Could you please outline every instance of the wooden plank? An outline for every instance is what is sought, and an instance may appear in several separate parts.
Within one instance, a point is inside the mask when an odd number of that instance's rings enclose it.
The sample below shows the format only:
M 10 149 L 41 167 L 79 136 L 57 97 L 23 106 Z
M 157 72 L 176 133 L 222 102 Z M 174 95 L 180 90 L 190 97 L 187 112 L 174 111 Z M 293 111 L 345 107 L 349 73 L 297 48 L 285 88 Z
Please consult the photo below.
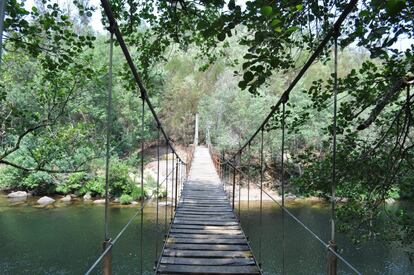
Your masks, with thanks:
M 172 228 L 178 229 L 179 228 L 184 229 L 182 228 L 188 229 L 192 229 L 211 230 L 240 230 L 240 228 L 237 224 L 237 226 L 226 226 L 208 225 L 203 225 L 185 224 L 177 224 L 173 223 Z
M 242 233 L 242 231 L 241 230 L 237 230 L 221 229 L 222 230 L 217 229 L 213 230 L 201 229 L 190 229 L 172 228 L 170 231 L 170 233 L 182 233 L 190 235 L 191 234 L 200 234 L 209 235 L 213 234 L 218 235 L 228 235 L 232 236 L 237 235 L 241 235 Z
M 215 266 L 221 266 L 223 265 L 227 266 L 254 265 L 255 263 L 253 259 L 247 258 L 218 258 L 220 259 L 214 258 L 190 258 L 168 257 L 163 257 L 161 260 L 161 264 L 177 264 L 192 265 Z
M 235 226 L 239 224 L 235 221 L 211 221 L 207 220 L 203 221 L 195 220 L 183 219 L 178 218 L 174 219 L 174 224 L 181 224 L 200 225 L 216 225 L 231 226 Z
M 260 274 L 256 267 L 257 266 L 200 266 L 178 265 L 168 265 L 160 264 L 158 271 L 161 274 L 202 274 L 206 275 L 213 274 Z
M 165 247 L 169 249 L 182 250 L 202 250 L 223 251 L 249 251 L 249 248 L 247 244 L 243 245 L 238 245 L 216 244 L 181 244 L 169 243 L 167 242 L 165 246 Z
M 191 238 L 202 239 L 207 238 L 226 239 L 244 239 L 244 236 L 243 236 L 240 231 L 239 234 L 200 234 L 182 233 L 178 233 L 170 232 L 169 236 L 175 238 Z
M 167 248 L 163 251 L 163 255 L 165 256 L 172 257 L 196 257 L 207 258 L 205 257 L 212 258 L 249 258 L 253 257 L 251 251 L 219 251 L 197 250 L 172 250 Z
M 234 239 L 222 238 L 202 238 L 198 239 L 192 238 L 183 238 L 172 237 L 168 238 L 167 243 L 182 244 L 229 244 L 246 245 L 246 240 L 244 239 L 238 239 L 232 238 Z

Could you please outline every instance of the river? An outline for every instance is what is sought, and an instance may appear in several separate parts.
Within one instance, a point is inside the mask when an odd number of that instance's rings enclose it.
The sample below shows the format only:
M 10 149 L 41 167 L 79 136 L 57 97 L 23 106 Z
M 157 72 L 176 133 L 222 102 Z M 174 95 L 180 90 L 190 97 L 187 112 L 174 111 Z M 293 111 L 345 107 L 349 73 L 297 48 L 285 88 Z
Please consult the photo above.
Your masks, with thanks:
M 101 250 L 103 235 L 103 205 L 96 205 L 80 202 L 73 202 L 69 204 L 57 203 L 53 207 L 47 208 L 35 207 L 35 199 L 22 203 L 11 203 L 4 195 L 0 195 L 0 274 L 83 274 L 98 256 Z M 282 274 L 282 233 L 280 209 L 273 202 L 263 202 L 263 223 L 260 227 L 259 202 L 252 202 L 248 213 L 245 202 L 241 208 L 241 218 L 246 235 L 250 236 L 251 243 L 256 257 L 262 264 L 265 274 Z M 390 244 L 377 241 L 365 242 L 357 247 L 344 236 L 339 235 L 338 244 L 341 253 L 359 270 L 364 274 L 414 274 L 414 267 L 402 250 Z M 285 217 L 285 274 L 325 274 L 326 251 L 321 244 L 289 217 Z M 113 248 L 113 274 L 140 274 L 140 220 L 139 215 Z M 160 207 L 160 223 L 157 231 L 156 222 L 156 205 L 150 201 L 145 209 L 143 228 L 143 266 L 145 274 L 152 274 L 155 259 L 155 241 L 158 236 L 158 252 L 161 246 L 161 238 L 165 225 L 165 207 Z M 289 209 L 324 240 L 328 240 L 329 226 L 329 206 L 318 203 L 290 204 Z M 110 209 L 110 232 L 113 237 L 137 210 L 138 206 L 126 206 L 112 205 Z M 354 274 L 346 266 L 339 263 L 339 274 Z M 170 212 L 167 208 L 168 220 Z

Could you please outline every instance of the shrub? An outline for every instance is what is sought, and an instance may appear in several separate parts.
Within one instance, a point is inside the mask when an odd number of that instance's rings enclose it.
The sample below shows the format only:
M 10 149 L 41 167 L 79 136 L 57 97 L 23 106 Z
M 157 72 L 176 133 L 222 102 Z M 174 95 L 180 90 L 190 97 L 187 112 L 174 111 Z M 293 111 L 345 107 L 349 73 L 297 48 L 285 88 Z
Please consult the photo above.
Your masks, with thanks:
M 87 194 L 85 193 L 90 192 L 92 196 L 98 195 L 103 196 L 105 193 L 105 181 L 103 177 L 94 177 L 86 182 L 79 190 L 79 194 L 82 195 Z
M 130 179 L 129 176 L 129 170 L 127 165 L 117 160 L 110 164 L 110 169 L 109 173 L 110 177 L 110 182 L 109 180 L 111 192 L 114 196 L 119 196 L 129 191 L 130 187 L 133 183 Z
M 139 200 L 146 197 L 147 196 L 145 190 L 143 191 L 140 186 L 133 184 L 132 188 L 131 186 L 130 196 L 135 200 Z
M 36 194 L 40 195 L 41 194 L 47 194 L 54 193 L 55 189 L 54 180 L 52 176 L 46 172 L 39 171 L 39 172 L 30 173 L 20 184 L 20 188 L 27 190 L 34 190 Z
M 61 183 L 56 186 L 56 192 L 64 194 L 72 193 L 76 191 L 82 187 L 85 184 L 89 177 L 88 176 L 85 172 L 78 172 L 80 173 L 76 173 L 70 174 L 68 178 L 62 183 Z
M 133 200 L 132 196 L 125 194 L 123 194 L 120 198 L 120 203 L 123 204 L 130 204 Z
M 21 170 L 9 166 L 5 166 L 0 168 L 0 190 L 4 190 L 18 187 L 23 180 L 25 176 L 25 173 Z

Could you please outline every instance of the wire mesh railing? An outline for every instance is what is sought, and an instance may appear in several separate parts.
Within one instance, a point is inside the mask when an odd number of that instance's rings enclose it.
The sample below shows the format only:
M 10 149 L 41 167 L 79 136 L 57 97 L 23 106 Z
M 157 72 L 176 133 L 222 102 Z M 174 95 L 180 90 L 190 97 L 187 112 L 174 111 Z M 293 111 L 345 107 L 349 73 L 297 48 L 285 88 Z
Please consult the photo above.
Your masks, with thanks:
M 109 45 L 109 71 L 107 116 L 106 135 L 105 187 L 105 213 L 104 232 L 103 251 L 91 265 L 85 274 L 91 274 L 102 262 L 103 266 L 103 274 L 112 274 L 112 249 L 117 242 L 138 216 L 140 217 L 139 259 L 140 267 L 140 273 L 143 274 L 144 240 L 143 232 L 145 201 L 144 195 L 141 196 L 139 209 L 135 212 L 114 238 L 110 238 L 109 225 L 110 221 L 109 212 L 110 160 L 110 146 L 112 134 L 112 127 L 111 123 L 113 114 L 112 105 L 112 65 L 114 41 L 116 40 L 123 53 L 137 87 L 141 101 L 141 138 L 140 143 L 141 147 L 140 172 L 140 184 L 142 195 L 144 192 L 145 185 L 144 174 L 144 161 L 145 141 L 144 136 L 146 107 L 148 108 L 157 127 L 157 174 L 156 199 L 156 233 L 155 244 L 155 265 L 157 265 L 159 236 L 160 235 L 159 228 L 161 218 L 159 214 L 160 200 L 160 186 L 165 184 L 165 206 L 171 203 L 170 212 L 170 218 L 173 219 L 174 212 L 177 206 L 181 188 L 187 177 L 192 157 L 192 150 L 186 154 L 186 161 L 184 161 L 172 144 L 162 125 L 148 96 L 148 94 L 140 78 L 134 63 L 120 31 L 110 6 L 108 0 L 101 0 L 101 4 L 108 19 L 110 36 Z M 166 152 L 164 160 L 161 160 L 160 148 L 162 143 L 165 144 Z M 168 212 L 166 207 L 164 220 L 165 226 L 163 234 L 167 234 Z M 161 162 L 165 161 L 165 177 L 161 182 Z
M 336 146 L 337 102 L 338 83 L 337 79 L 338 61 L 338 40 L 341 26 L 346 18 L 356 6 L 357 0 L 351 0 L 344 9 L 315 50 L 277 102 L 272 108 L 270 112 L 261 124 L 248 140 L 231 156 L 227 156 L 223 153 L 219 154 L 209 145 L 212 157 L 232 204 L 233 210 L 235 210 L 236 196 L 236 191 L 239 202 L 238 208 L 235 212 L 240 217 L 240 209 L 241 187 L 243 178 L 247 178 L 248 188 L 248 207 L 250 199 L 250 188 L 252 183 L 258 187 L 260 191 L 259 198 L 260 204 L 259 231 L 258 236 L 259 240 L 258 247 L 258 261 L 261 262 L 262 258 L 262 233 L 263 221 L 262 217 L 263 209 L 263 193 L 267 196 L 282 209 L 281 213 L 282 229 L 282 273 L 285 274 L 285 215 L 293 220 L 303 228 L 314 238 L 327 249 L 327 274 L 332 275 L 337 273 L 337 261 L 338 259 L 352 270 L 355 274 L 361 274 L 353 265 L 337 252 L 336 237 L 335 212 L 336 206 L 336 175 L 337 171 L 336 164 Z M 286 135 L 285 131 L 286 111 L 286 105 L 289 100 L 289 95 L 314 62 L 329 45 L 332 41 L 334 63 L 333 82 L 333 95 L 334 99 L 333 106 L 332 157 L 331 198 L 330 233 L 330 241 L 325 241 L 308 226 L 287 209 L 285 205 L 285 190 L 286 180 L 284 175 L 286 163 L 285 143 Z M 265 164 L 264 155 L 264 136 L 265 132 L 270 133 L 276 129 L 273 127 L 268 127 L 276 115 L 279 115 L 280 126 L 276 127 L 281 130 L 281 148 L 280 152 L 281 166 L 281 202 L 279 202 L 263 188 L 264 178 L 264 168 Z M 251 173 L 247 173 L 240 169 L 243 165 L 242 155 L 247 154 L 247 166 L 251 166 L 251 147 L 255 140 L 258 144 L 259 164 L 259 172 L 258 179 L 253 180 Z

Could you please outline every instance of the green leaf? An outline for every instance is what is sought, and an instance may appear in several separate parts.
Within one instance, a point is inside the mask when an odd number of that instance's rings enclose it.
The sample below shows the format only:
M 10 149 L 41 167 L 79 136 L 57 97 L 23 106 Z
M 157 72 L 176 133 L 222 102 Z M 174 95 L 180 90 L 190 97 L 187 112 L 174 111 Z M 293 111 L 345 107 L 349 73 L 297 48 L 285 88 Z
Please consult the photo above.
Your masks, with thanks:
M 272 20 L 271 25 L 273 27 L 275 27 L 281 23 L 281 20 L 276 18 Z
M 217 39 L 220 41 L 224 41 L 226 37 L 225 33 L 223 31 L 221 34 L 220 32 L 217 36 Z
M 261 8 L 261 13 L 266 16 L 269 16 L 272 12 L 273 10 L 271 6 L 265 6 Z
M 229 10 L 233 10 L 235 7 L 235 0 L 230 0 L 228 4 L 228 6 Z
M 405 7 L 406 5 L 406 1 L 404 0 L 389 0 L 387 1 L 386 2 L 385 7 L 387 11 L 387 13 L 391 16 L 396 15 L 396 14 L 401 12 Z
M 247 83 L 251 81 L 252 79 L 253 81 L 254 76 L 252 72 L 248 71 L 244 73 L 243 77 L 244 81 L 248 82 Z
M 303 5 L 302 4 L 298 4 L 297 6 L 296 4 L 296 9 L 299 11 L 303 10 Z
M 277 32 L 279 33 L 282 32 L 282 28 L 278 27 L 274 29 L 276 33 Z

